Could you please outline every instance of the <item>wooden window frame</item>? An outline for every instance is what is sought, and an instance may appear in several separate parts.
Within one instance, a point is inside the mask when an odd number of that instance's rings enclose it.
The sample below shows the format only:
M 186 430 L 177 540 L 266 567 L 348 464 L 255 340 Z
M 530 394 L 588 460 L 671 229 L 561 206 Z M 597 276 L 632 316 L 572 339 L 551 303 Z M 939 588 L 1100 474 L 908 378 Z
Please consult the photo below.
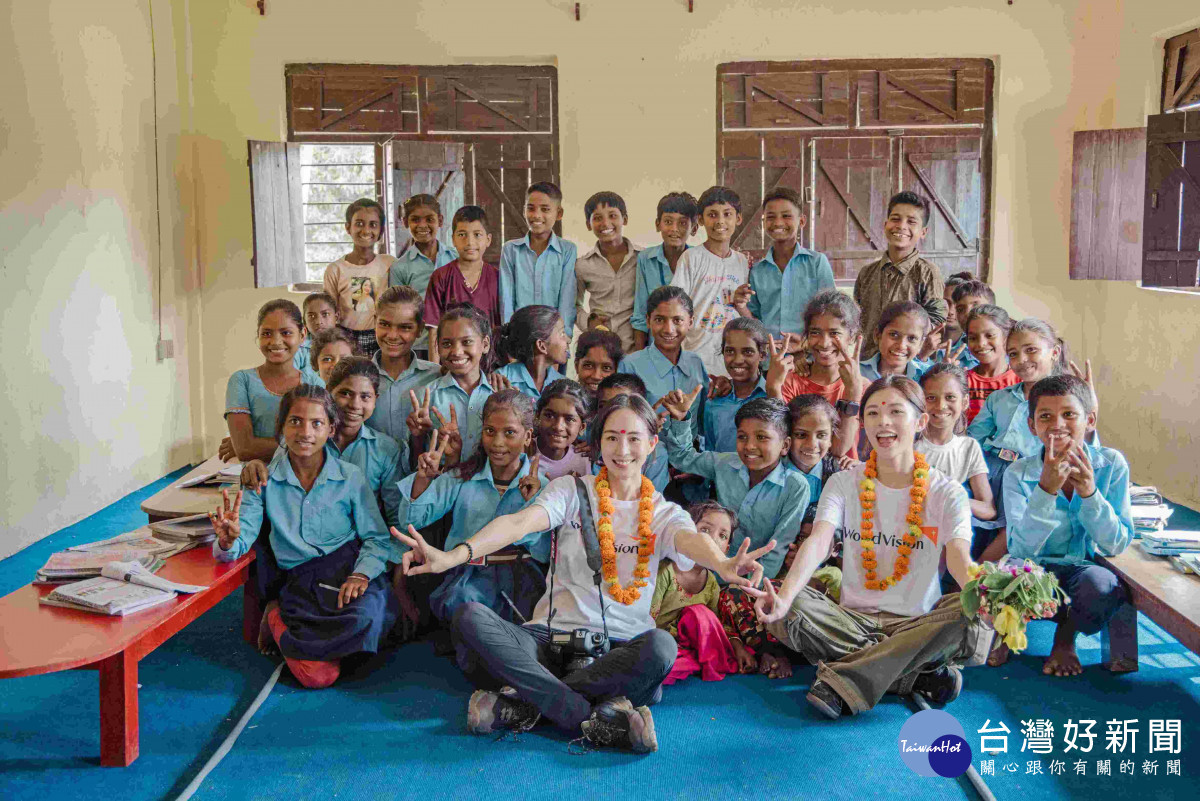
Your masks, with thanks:
M 1164 56 L 1161 101 L 1161 111 L 1164 113 L 1193 108 L 1200 104 L 1200 27 L 1169 38 L 1164 44 Z

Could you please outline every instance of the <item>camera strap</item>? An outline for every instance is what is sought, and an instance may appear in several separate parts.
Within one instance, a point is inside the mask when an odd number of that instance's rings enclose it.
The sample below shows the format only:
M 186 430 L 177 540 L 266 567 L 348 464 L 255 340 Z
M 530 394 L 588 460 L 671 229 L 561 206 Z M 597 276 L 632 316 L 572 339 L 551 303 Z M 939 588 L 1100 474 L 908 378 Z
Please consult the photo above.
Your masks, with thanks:
M 606 641 L 608 634 L 606 619 L 603 586 L 602 561 L 598 536 L 597 524 L 592 512 L 592 506 L 586 485 L 582 478 L 575 476 L 575 481 L 579 505 L 581 528 L 581 537 L 584 547 L 588 566 L 594 571 L 594 582 L 596 586 L 599 598 L 603 629 Z

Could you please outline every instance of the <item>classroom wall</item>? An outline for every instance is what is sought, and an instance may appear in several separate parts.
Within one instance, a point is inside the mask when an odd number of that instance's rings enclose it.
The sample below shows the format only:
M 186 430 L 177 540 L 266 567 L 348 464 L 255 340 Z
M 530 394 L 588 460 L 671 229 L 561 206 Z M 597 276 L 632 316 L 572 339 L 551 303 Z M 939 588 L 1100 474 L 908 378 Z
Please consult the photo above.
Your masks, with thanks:
M 160 207 L 156 187 L 150 15 L 146 0 L 111 0 L 102 4 L 81 0 L 11 3 L 0 36 L 0 256 L 3 260 L 3 314 L 0 318 L 0 361 L 5 367 L 5 386 L 0 405 L 5 434 L 0 443 L 0 558 L 162 476 L 192 450 L 187 358 L 157 361 L 159 279 L 158 224 Z M 169 195 L 177 191 L 173 173 L 177 158 L 178 116 L 171 6 L 155 0 L 160 86 L 159 134 L 160 186 Z M 177 198 L 167 198 L 161 219 L 163 239 L 162 330 L 181 345 L 184 331 L 174 278 L 179 217 Z

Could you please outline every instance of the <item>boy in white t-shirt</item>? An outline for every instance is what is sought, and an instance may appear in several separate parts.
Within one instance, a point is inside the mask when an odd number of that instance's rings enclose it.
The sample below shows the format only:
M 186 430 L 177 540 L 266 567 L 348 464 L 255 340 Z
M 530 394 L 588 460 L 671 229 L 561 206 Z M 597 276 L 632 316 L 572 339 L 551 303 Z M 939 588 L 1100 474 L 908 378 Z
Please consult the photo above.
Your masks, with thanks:
M 831 476 L 823 490 L 811 536 L 801 545 L 779 593 L 767 584 L 755 605 L 760 619 L 777 639 L 819 667 L 806 699 L 829 719 L 869 710 L 888 692 L 903 694 L 918 692 L 938 704 L 956 699 L 963 678 L 956 664 L 980 664 L 985 660 L 992 633 L 963 615 L 958 593 L 941 595 L 939 569 L 942 555 L 960 587 L 967 581 L 971 535 L 969 506 L 963 487 L 929 466 L 913 445 L 928 419 L 920 386 L 904 376 L 887 376 L 873 383 L 863 396 L 861 416 L 873 451 L 866 463 Z M 837 536 L 845 543 L 840 604 L 805 586 Z M 921 505 L 919 538 L 906 520 L 913 504 Z
M 733 250 L 731 244 L 734 233 L 742 221 L 740 197 L 733 190 L 722 186 L 712 186 L 702 194 L 698 203 L 701 221 L 708 235 L 702 247 L 689 248 L 679 258 L 670 284 L 684 289 L 692 300 L 695 312 L 693 325 L 685 336 L 683 348 L 699 355 L 710 375 L 728 376 L 722 353 L 722 333 L 727 322 L 740 316 L 734 306 L 734 296 L 739 287 L 748 282 L 749 264 L 746 254 Z
M 391 255 L 375 253 L 375 247 L 381 238 L 386 222 L 386 215 L 381 205 L 373 200 L 363 198 L 350 203 L 346 210 L 346 231 L 352 237 L 353 251 L 327 266 L 324 276 L 324 290 L 335 302 L 340 326 L 354 337 L 360 351 L 369 358 L 379 349 L 375 335 L 375 314 L 376 300 L 388 287 L 389 270 L 395 260 Z

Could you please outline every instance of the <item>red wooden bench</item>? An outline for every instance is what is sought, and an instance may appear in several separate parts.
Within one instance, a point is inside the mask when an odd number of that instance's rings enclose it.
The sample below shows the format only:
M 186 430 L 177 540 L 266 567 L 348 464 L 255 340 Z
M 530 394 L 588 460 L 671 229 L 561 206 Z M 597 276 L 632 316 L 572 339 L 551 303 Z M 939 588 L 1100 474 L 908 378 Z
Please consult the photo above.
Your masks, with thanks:
M 138 664 L 140 660 L 245 583 L 254 557 L 253 551 L 232 564 L 215 562 L 208 545 L 169 558 L 158 575 L 177 582 L 208 586 L 205 590 L 122 618 L 39 604 L 38 599 L 55 589 L 48 585 L 29 585 L 0 599 L 0 679 L 76 669 L 99 670 L 100 726 L 100 757 L 103 766 L 128 766 L 139 755 L 138 694 Z M 249 591 L 244 600 L 243 638 L 256 643 L 261 612 L 257 601 Z
M 1140 611 L 1172 635 L 1193 652 L 1200 653 L 1200 579 L 1175 570 L 1166 558 L 1146 554 L 1136 542 L 1116 557 L 1098 557 L 1096 562 L 1111 569 L 1128 589 L 1130 604 L 1124 604 L 1102 636 L 1103 662 L 1122 660 L 1136 668 L 1138 654 L 1137 650 L 1136 611 Z

